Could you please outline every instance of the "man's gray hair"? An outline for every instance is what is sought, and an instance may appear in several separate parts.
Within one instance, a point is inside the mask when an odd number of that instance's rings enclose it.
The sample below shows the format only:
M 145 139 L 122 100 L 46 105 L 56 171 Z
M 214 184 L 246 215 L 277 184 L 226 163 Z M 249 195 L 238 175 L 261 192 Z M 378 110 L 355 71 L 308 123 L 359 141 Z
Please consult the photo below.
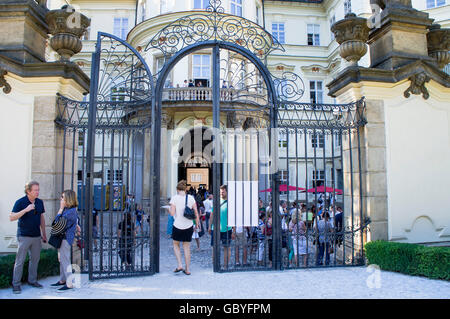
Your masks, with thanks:
M 27 192 L 31 191 L 31 190 L 34 185 L 39 186 L 39 183 L 38 182 L 33 180 L 34 181 L 30 181 L 25 184 L 25 188 L 24 191 L 26 195 L 27 193 Z

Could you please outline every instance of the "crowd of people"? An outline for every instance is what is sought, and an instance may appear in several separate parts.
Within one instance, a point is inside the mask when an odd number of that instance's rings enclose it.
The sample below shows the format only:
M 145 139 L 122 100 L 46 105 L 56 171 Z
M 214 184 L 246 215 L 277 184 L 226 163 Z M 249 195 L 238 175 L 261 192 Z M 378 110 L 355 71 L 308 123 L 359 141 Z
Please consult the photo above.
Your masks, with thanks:
M 258 265 L 265 265 L 267 255 L 270 268 L 272 263 L 273 223 L 272 204 L 266 205 L 259 199 L 258 226 L 246 226 L 236 227 L 228 225 L 228 190 L 226 185 L 220 186 L 220 231 L 214 230 L 213 219 L 213 195 L 204 187 L 187 189 L 186 181 L 180 181 L 177 186 L 177 192 L 170 200 L 170 206 L 167 232 L 172 240 L 177 266 L 174 271 L 190 275 L 190 243 L 194 238 L 198 251 L 201 247 L 200 237 L 210 234 L 212 247 L 214 243 L 214 236 L 219 236 L 218 240 L 223 248 L 223 266 L 226 270 L 231 262 L 231 251 L 234 244 L 234 265 L 239 266 L 249 266 L 249 256 L 256 255 Z M 82 247 L 80 220 L 77 209 L 78 205 L 76 193 L 69 189 L 61 193 L 60 206 L 52 225 L 51 237 L 47 240 L 44 203 L 39 198 L 39 182 L 33 181 L 25 184 L 25 196 L 16 201 L 10 215 L 10 221 L 18 221 L 18 249 L 14 267 L 12 284 L 14 293 L 21 293 L 21 281 L 25 259 L 29 252 L 30 256 L 28 279 L 29 286 L 43 288 L 37 281 L 37 271 L 42 243 L 48 243 L 58 249 L 58 259 L 60 263 L 60 280 L 52 285 L 62 292 L 73 288 L 71 281 L 72 268 L 71 257 L 76 258 L 74 251 L 80 251 Z M 285 200 L 281 200 L 278 213 L 281 220 L 282 246 L 288 252 L 290 265 L 295 266 L 301 264 L 306 267 L 307 255 L 316 251 L 315 265 L 329 265 L 333 247 L 342 245 L 343 215 L 342 208 L 333 206 L 326 207 L 327 201 L 309 207 L 304 203 L 292 203 L 290 208 Z M 133 269 L 133 250 L 138 234 L 143 231 L 146 222 L 151 222 L 140 205 L 135 204 L 134 196 L 128 195 L 124 206 L 123 217 L 117 224 L 117 247 L 123 269 Z M 97 244 L 99 221 L 99 213 L 95 208 L 92 217 L 94 250 Z M 180 244 L 183 248 L 186 266 L 182 265 Z M 192 211 L 191 218 L 185 214 L 188 210 Z M 311 240 L 316 247 L 311 246 Z
M 340 246 L 342 242 L 342 223 L 343 211 L 341 207 L 330 206 L 326 209 L 325 204 L 330 204 L 330 201 L 322 201 L 316 205 L 308 206 L 304 203 L 292 203 L 289 208 L 287 201 L 281 200 L 279 210 L 281 222 L 282 244 L 288 255 L 289 265 L 293 267 L 300 266 L 307 266 L 308 255 L 315 254 L 315 266 L 328 265 L 335 246 Z M 227 186 L 223 184 L 220 188 L 220 244 L 223 248 L 223 268 L 228 269 L 232 257 L 231 250 L 234 245 L 234 266 L 250 266 L 249 257 L 255 254 L 257 258 L 257 265 L 266 265 L 266 253 L 268 258 L 268 267 L 272 267 L 273 221 L 272 202 L 265 206 L 263 201 L 259 198 L 258 226 L 244 226 L 232 227 L 228 225 L 228 215 Z M 186 182 L 182 180 L 180 189 L 177 188 L 178 194 L 190 198 L 189 204 L 196 208 L 198 213 L 198 220 L 187 223 L 183 226 L 192 225 L 192 232 L 183 239 L 189 243 L 192 239 L 196 240 L 197 250 L 201 249 L 199 238 L 207 233 L 211 234 L 211 247 L 214 243 L 213 208 L 213 195 L 203 188 L 196 189 L 192 187 L 188 190 L 184 187 Z M 167 233 L 171 238 L 174 220 L 179 219 L 188 220 L 180 213 L 169 216 Z M 181 211 L 186 205 L 179 200 L 178 206 Z M 176 273 L 182 267 L 179 263 Z M 190 249 L 187 243 L 185 249 Z M 174 240 L 174 245 L 179 245 Z

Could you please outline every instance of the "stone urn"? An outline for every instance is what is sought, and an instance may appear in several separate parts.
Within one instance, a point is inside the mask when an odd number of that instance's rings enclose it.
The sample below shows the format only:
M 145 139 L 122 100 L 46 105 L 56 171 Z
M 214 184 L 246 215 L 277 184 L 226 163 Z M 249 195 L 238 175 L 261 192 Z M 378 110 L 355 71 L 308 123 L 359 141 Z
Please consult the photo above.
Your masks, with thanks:
M 46 21 L 49 27 L 50 34 L 53 36 L 50 40 L 50 45 L 60 56 L 62 61 L 67 61 L 75 54 L 80 52 L 82 48 L 82 43 L 80 39 L 90 25 L 90 19 L 76 11 L 71 6 L 65 5 L 61 9 L 49 11 L 46 15 Z
M 366 43 L 368 39 L 370 29 L 367 24 L 367 19 L 358 17 L 353 13 L 348 13 L 344 19 L 339 21 L 332 25 L 331 30 L 334 33 L 336 41 L 340 44 L 340 55 L 352 65 L 356 66 L 358 62 L 367 52 L 367 47 Z
M 429 29 L 429 32 L 427 33 L 427 37 L 428 55 L 434 59 L 435 59 L 440 69 L 443 69 L 446 65 L 450 63 L 450 52 L 449 54 L 450 46 L 450 29 L 441 29 L 441 26 L 437 24 L 433 24 Z

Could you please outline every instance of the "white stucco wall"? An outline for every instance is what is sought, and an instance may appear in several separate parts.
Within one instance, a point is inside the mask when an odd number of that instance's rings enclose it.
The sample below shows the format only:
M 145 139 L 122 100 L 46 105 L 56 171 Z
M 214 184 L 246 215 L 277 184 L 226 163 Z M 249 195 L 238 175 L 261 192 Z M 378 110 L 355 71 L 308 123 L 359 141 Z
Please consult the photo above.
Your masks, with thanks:
M 450 240 L 450 105 L 450 91 L 444 94 L 436 89 L 437 86 L 429 85 L 430 97 L 427 101 L 420 96 L 414 95 L 407 99 L 400 95 L 395 98 L 385 101 L 386 138 L 387 150 L 388 222 L 389 240 L 409 242 L 427 242 L 446 241 Z M 401 85 L 406 89 L 410 82 Z
M 15 241 L 17 229 L 17 221 L 13 222 L 9 222 L 9 214 L 12 210 L 15 201 L 24 195 L 24 186 L 31 176 L 31 168 L 33 117 L 33 97 L 25 96 L 13 90 L 8 96 L 1 91 L 0 98 L 0 152 L 1 156 L 0 175 L 0 195 L 0 252 L 10 252 L 15 251 L 15 247 L 10 247 Z

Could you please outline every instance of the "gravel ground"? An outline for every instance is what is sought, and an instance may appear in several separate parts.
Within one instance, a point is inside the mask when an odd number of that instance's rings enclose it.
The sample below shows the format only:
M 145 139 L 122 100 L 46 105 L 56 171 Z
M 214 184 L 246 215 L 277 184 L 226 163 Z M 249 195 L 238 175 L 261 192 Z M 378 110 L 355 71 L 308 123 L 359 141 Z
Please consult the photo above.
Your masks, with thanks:
M 358 299 L 363 298 L 376 299 L 380 298 L 423 299 L 427 298 L 450 299 L 450 282 L 410 276 L 384 271 L 378 271 L 370 267 L 355 267 L 289 270 L 281 271 L 258 271 L 223 273 L 212 272 L 210 239 L 208 235 L 201 237 L 201 251 L 196 251 L 195 241 L 191 242 L 192 254 L 191 277 L 181 273 L 175 274 L 171 271 L 177 266 L 170 241 L 165 234 L 165 218 L 161 218 L 161 246 L 160 273 L 152 276 L 104 280 L 89 282 L 87 275 L 81 275 L 81 287 L 64 293 L 59 293 L 49 285 L 59 280 L 58 276 L 43 279 L 39 282 L 44 285 L 44 289 L 37 289 L 24 284 L 20 295 L 14 295 L 11 289 L 0 289 L 0 299 L 17 299 L 21 298 L 42 299 L 60 298 L 89 299 L 93 298 L 106 299 L 118 298 L 125 299 L 163 299 L 211 298 L 220 299 L 225 298 L 240 299 L 255 298 L 259 299 L 298 298 L 302 299 L 313 298 L 339 298 Z

